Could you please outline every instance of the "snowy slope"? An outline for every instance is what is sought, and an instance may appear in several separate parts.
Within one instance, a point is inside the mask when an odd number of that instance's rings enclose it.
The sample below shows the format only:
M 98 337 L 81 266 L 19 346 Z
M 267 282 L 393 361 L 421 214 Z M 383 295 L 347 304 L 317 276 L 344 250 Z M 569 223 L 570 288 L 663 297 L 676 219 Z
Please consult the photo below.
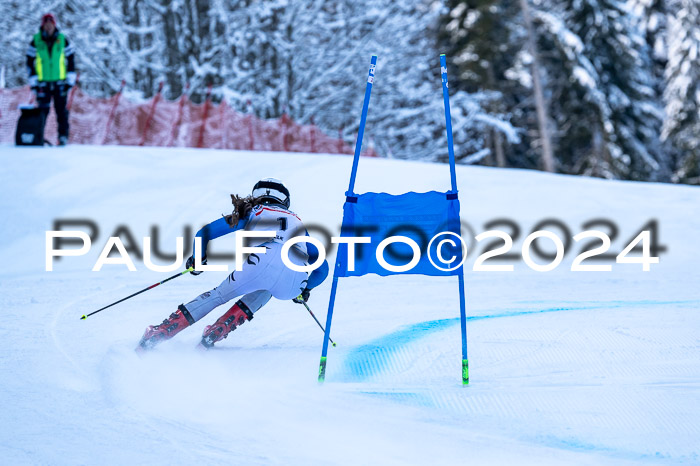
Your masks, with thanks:
M 374 276 L 341 279 L 332 334 L 339 347 L 329 349 L 327 383 L 315 382 L 323 335 L 301 306 L 274 300 L 212 352 L 201 354 L 193 350 L 204 326 L 218 317 L 218 310 L 141 360 L 132 350 L 146 325 L 160 322 L 181 303 L 218 284 L 225 274 L 187 275 L 81 322 L 79 316 L 164 278 L 137 261 L 137 273 L 112 265 L 90 272 L 103 245 L 119 225 L 126 225 L 139 242 L 157 224 L 160 248 L 171 253 L 186 224 L 196 228 L 229 210 L 228 193 L 246 193 L 258 178 L 275 175 L 289 184 L 294 209 L 306 223 L 317 223 L 337 232 L 352 158 L 344 156 L 142 148 L 80 146 L 49 149 L 0 147 L 2 195 L 0 318 L 0 461 L 4 464 L 191 464 L 202 461 L 236 464 L 335 464 L 594 463 L 700 463 L 700 248 L 700 189 L 681 186 L 612 182 L 515 170 L 457 167 L 463 218 L 479 234 L 492 219 L 510 218 L 523 229 L 513 251 L 540 219 L 559 218 L 576 234 L 588 220 L 612 219 L 621 231 L 610 249 L 618 253 L 649 219 L 658 219 L 660 242 L 668 248 L 647 274 L 638 265 L 614 264 L 612 272 L 575 273 L 568 270 L 580 246 L 576 245 L 555 271 L 538 274 L 516 259 L 514 272 L 473 272 L 471 268 L 482 244 L 471 251 L 466 274 L 471 385 L 461 387 L 457 279 L 410 276 L 382 278 Z M 448 166 L 387 160 L 361 159 L 356 192 L 448 189 Z M 44 271 L 45 231 L 52 229 L 53 219 L 91 218 L 101 227 L 89 256 L 57 260 L 53 272 Z M 330 279 L 312 294 L 310 305 L 321 321 L 325 319 Z M 228 237 L 212 244 L 219 253 L 232 250 Z

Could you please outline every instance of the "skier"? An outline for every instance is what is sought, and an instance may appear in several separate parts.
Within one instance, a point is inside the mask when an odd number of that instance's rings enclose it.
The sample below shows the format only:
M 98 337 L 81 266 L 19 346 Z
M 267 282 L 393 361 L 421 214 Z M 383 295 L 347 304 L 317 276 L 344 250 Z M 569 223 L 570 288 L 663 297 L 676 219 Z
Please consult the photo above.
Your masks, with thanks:
M 41 110 L 45 120 L 49 113 L 52 97 L 54 102 L 54 108 L 57 116 L 59 140 L 59 145 L 64 145 L 68 142 L 69 130 L 68 111 L 66 107 L 68 94 L 71 87 L 75 85 L 76 77 L 74 58 L 74 51 L 64 34 L 59 32 L 54 14 L 47 13 L 42 16 L 40 30 L 33 37 L 29 45 L 26 55 L 26 62 L 29 74 L 29 84 L 35 94 L 38 106 Z
M 289 192 L 282 182 L 273 178 L 267 178 L 256 183 L 250 196 L 243 198 L 231 194 L 234 207 L 232 214 L 212 222 L 197 232 L 196 236 L 202 239 L 201 263 L 206 265 L 206 248 L 210 240 L 243 229 L 248 230 L 275 231 L 275 238 L 258 238 L 259 245 L 267 249 L 264 254 L 250 253 L 240 271 L 234 271 L 217 287 L 200 295 L 186 304 L 179 305 L 177 310 L 160 324 L 147 327 L 136 351 L 148 350 L 162 341 L 167 340 L 202 318 L 215 308 L 237 297 L 243 296 L 213 324 L 205 328 L 199 346 L 207 349 L 228 336 L 228 334 L 247 320 L 251 320 L 256 312 L 273 297 L 283 300 L 293 299 L 300 304 L 309 300 L 310 291 L 324 281 L 328 274 L 328 265 L 326 261 L 311 273 L 293 271 L 282 262 L 281 251 L 283 243 L 297 232 L 306 231 L 298 215 L 289 210 L 290 202 Z M 296 243 L 289 251 L 289 260 L 296 265 L 307 265 L 318 260 L 318 251 L 312 243 Z M 186 263 L 187 268 L 193 267 L 194 253 Z M 197 275 L 203 272 L 194 270 L 189 273 Z

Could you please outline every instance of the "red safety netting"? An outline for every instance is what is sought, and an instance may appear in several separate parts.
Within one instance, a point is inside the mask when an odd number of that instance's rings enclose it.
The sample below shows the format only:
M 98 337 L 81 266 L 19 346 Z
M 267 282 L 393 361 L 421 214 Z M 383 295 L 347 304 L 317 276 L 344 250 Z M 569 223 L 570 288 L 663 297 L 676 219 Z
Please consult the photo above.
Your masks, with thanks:
M 330 137 L 314 125 L 300 125 L 286 115 L 276 119 L 264 120 L 249 114 L 237 112 L 224 102 L 217 104 L 208 99 L 202 104 L 192 103 L 185 94 L 175 101 L 168 101 L 159 93 L 152 99 L 142 102 L 132 102 L 122 96 L 120 92 L 109 98 L 95 98 L 76 87 L 71 90 L 68 103 L 70 111 L 70 144 L 100 144 L 181 147 L 197 147 L 227 149 L 351 154 L 354 149 L 341 139 Z M 19 105 L 35 102 L 29 86 L 9 89 L 0 89 L 0 143 L 14 143 L 16 124 L 20 114 Z M 57 127 L 55 114 L 52 108 L 46 123 L 45 138 L 50 141 L 57 141 Z M 362 155 L 376 157 L 376 152 L 371 148 L 362 151 Z

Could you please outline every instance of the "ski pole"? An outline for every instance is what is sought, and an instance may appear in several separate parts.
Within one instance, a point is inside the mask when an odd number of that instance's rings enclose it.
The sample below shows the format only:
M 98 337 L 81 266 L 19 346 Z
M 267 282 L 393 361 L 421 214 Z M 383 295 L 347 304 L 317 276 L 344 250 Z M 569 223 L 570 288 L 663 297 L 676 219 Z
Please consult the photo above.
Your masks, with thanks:
M 99 312 L 127 300 L 140 294 L 144 292 L 154 288 L 166 282 L 183 275 L 188 272 L 191 272 L 195 268 L 191 267 L 187 269 L 159 282 L 141 290 L 131 295 L 117 301 L 97 310 L 85 315 L 81 316 L 80 320 L 84 320 L 88 317 Z
M 313 318 L 319 326 L 323 331 L 325 334 L 325 329 L 315 316 L 306 303 L 302 301 L 302 303 Z M 335 342 L 329 337 L 329 339 L 332 344 L 332 346 L 336 347 L 337 346 Z

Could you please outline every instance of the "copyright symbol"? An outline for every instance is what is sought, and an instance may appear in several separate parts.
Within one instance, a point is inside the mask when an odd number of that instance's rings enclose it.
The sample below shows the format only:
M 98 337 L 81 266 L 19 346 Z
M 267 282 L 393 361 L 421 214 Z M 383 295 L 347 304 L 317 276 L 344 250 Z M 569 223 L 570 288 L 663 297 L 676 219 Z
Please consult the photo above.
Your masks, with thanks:
M 428 258 L 431 264 L 437 269 L 448 272 L 456 269 L 462 266 L 467 256 L 467 245 L 464 241 L 461 236 L 453 232 L 445 231 L 435 235 L 430 241 L 428 245 L 427 252 Z M 461 260 L 455 265 L 451 267 L 451 264 L 457 261 L 459 254 L 455 254 L 454 250 L 458 248 L 457 242 L 450 237 L 456 237 L 461 246 L 462 254 Z M 447 265 L 447 267 L 438 266 L 434 260 L 431 254 L 433 243 L 439 239 L 439 240 L 435 249 L 435 254 L 440 263 Z M 451 251 L 452 255 L 448 258 L 445 258 L 443 249 L 447 244 Z

